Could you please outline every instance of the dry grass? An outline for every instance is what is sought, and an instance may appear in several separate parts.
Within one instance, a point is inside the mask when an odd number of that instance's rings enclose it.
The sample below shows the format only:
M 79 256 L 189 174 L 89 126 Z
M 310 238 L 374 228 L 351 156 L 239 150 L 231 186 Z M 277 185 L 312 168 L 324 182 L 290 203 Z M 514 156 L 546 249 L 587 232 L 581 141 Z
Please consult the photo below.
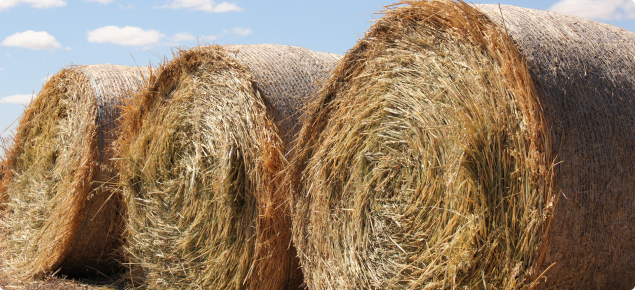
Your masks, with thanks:
M 134 280 L 151 288 L 258 289 L 298 289 L 303 279 L 291 240 L 289 199 L 279 189 L 280 180 L 277 176 L 287 163 L 284 154 L 289 154 L 287 144 L 295 138 L 297 119 L 310 95 L 318 86 L 320 80 L 332 70 L 340 56 L 297 47 L 272 44 L 254 45 L 208 46 L 178 51 L 173 60 L 163 65 L 161 74 L 151 81 L 152 85 L 124 110 L 121 138 L 118 143 L 121 154 L 122 182 L 128 206 L 127 229 L 127 249 Z
M 288 171 L 294 198 L 293 231 L 306 281 L 310 289 L 530 289 L 542 273 L 539 264 L 545 253 L 545 241 L 556 199 L 551 189 L 552 161 L 549 136 L 543 133 L 546 123 L 542 118 L 538 95 L 529 75 L 529 69 L 504 31 L 472 7 L 460 1 L 406 1 L 407 5 L 390 9 L 345 57 L 304 122 L 297 148 L 299 152 Z
M 41 279 L 33 281 L 22 281 L 10 278 L 4 271 L 0 269 L 0 287 L 4 290 L 18 289 L 25 290 L 97 290 L 120 289 L 126 289 L 125 281 L 114 281 L 106 279 L 99 280 L 81 279 L 66 279 L 66 277 L 61 277 L 53 275 L 44 275 Z
M 546 289 L 634 289 L 635 278 L 635 233 L 629 221 L 635 219 L 635 145 L 635 44 L 635 33 L 618 27 L 574 16 L 507 5 L 475 5 L 478 9 L 504 29 L 529 64 L 533 81 L 539 91 L 543 114 L 549 123 L 543 130 L 552 138 L 551 150 L 556 158 L 552 188 L 559 197 L 547 239 L 549 243 L 546 257 L 542 263 L 544 268 L 552 266 L 547 275 L 546 283 L 542 283 Z
M 96 285 L 92 283 L 88 283 L 79 281 L 62 279 L 50 276 L 46 276 L 41 280 L 29 282 L 24 282 L 8 280 L 0 280 L 0 288 L 8 290 L 16 289 L 27 290 L 96 290 L 119 289 L 114 287 Z
M 282 145 L 263 99 L 252 85 L 250 72 L 218 46 L 208 46 L 179 52 L 172 61 L 164 65 L 153 86 L 145 91 L 137 102 L 130 104 L 123 114 L 123 133 L 118 143 L 122 156 L 122 176 L 128 208 L 127 229 L 127 246 L 131 267 L 137 269 L 136 279 L 141 280 L 148 288 L 209 289 L 280 289 L 285 287 L 289 273 L 289 233 L 288 210 L 283 196 L 276 194 L 277 182 L 273 175 L 283 167 Z
M 121 223 L 119 208 L 120 200 L 108 183 L 113 175 L 113 170 L 108 161 L 108 142 L 110 121 L 102 119 L 117 113 L 110 109 L 118 98 L 125 97 L 128 90 L 141 80 L 141 69 L 105 65 L 75 67 L 64 69 L 53 77 L 44 86 L 37 97 L 24 113 L 16 133 L 2 160 L 3 174 L 0 189 L 6 199 L 2 231 L 2 257 L 6 262 L 5 269 L 11 277 L 22 279 L 40 278 L 51 272 L 72 275 L 105 275 L 118 271 L 118 262 L 114 260 L 119 250 Z M 116 82 L 115 87 L 109 87 L 110 82 Z M 112 74 L 105 77 L 99 73 Z

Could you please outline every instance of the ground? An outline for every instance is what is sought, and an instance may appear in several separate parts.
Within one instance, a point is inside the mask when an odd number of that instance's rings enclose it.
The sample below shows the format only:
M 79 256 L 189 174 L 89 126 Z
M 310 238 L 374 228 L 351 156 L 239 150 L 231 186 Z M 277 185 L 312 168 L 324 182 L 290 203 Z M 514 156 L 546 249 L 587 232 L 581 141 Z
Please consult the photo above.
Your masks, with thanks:
M 16 280 L 8 279 L 0 279 L 0 288 L 3 290 L 15 289 L 32 290 L 60 290 L 65 289 L 80 290 L 88 290 L 117 289 L 117 287 L 107 286 L 100 286 L 95 284 L 77 281 L 69 280 L 53 277 L 48 277 L 45 279 L 40 281 L 28 282 L 21 282 Z
M 107 281 L 85 280 L 75 280 L 65 279 L 62 277 L 48 276 L 44 279 L 36 281 L 25 282 L 10 278 L 5 272 L 4 269 L 0 268 L 0 289 L 3 290 L 15 289 L 30 290 L 101 290 L 126 289 L 122 281 Z

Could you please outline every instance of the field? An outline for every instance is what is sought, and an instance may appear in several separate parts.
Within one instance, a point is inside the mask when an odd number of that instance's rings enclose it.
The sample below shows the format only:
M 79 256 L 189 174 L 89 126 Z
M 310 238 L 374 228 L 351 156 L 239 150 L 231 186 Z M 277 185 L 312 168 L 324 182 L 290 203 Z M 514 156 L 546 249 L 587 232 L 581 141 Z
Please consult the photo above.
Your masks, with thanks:
M 122 282 L 118 285 L 109 281 L 90 281 L 82 280 L 78 281 L 49 276 L 42 280 L 25 283 L 8 277 L 3 271 L 0 275 L 0 288 L 4 290 L 13 289 L 36 290 L 81 290 L 94 290 L 117 289 L 126 289 Z
M 50 275 L 40 280 L 25 282 L 11 278 L 6 274 L 5 269 L 6 266 L 4 262 L 0 260 L 0 290 L 18 289 L 29 290 L 96 290 L 119 289 L 130 289 L 130 287 L 126 287 L 126 284 L 124 280 L 114 281 L 110 279 L 98 280 L 86 280 L 82 279 L 76 280 L 70 279 L 66 279 L 66 277 L 55 277 L 54 275 Z

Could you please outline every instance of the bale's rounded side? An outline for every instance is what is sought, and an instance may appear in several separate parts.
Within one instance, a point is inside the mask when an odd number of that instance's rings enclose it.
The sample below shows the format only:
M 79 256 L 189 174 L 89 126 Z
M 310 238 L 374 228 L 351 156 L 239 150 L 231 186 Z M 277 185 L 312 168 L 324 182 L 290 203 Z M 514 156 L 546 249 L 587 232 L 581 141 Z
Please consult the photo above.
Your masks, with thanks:
M 631 289 L 635 283 L 635 259 L 631 256 L 635 235 L 627 221 L 634 219 L 635 149 L 635 33 L 576 17 L 508 6 L 489 5 L 471 6 L 461 1 L 405 1 L 390 10 L 343 59 L 301 130 L 298 153 L 289 171 L 295 198 L 293 231 L 307 283 L 311 289 L 401 288 L 430 289 Z
M 261 44 L 257 45 L 227 45 L 226 49 L 232 57 L 248 67 L 254 78 L 253 83 L 271 106 L 273 117 L 281 134 L 281 138 L 289 145 L 294 141 L 300 128 L 299 121 L 308 105 L 312 100 L 312 93 L 321 87 L 322 83 L 326 80 L 342 56 L 336 54 L 314 51 L 301 47 L 273 44 Z M 286 146 L 286 151 L 290 150 L 291 146 Z M 287 156 L 293 153 L 287 152 Z
M 164 288 L 243 289 L 262 282 L 257 279 L 256 248 L 259 215 L 258 198 L 272 198 L 275 185 L 271 174 L 281 166 L 282 158 L 274 149 L 269 157 L 264 154 L 268 148 L 277 148 L 278 139 L 273 124 L 267 119 L 265 104 L 251 83 L 249 72 L 217 46 L 209 46 L 180 52 L 172 61 L 165 65 L 151 89 L 144 92 L 134 111 L 124 113 L 124 130 L 121 151 L 125 157 L 121 166 L 128 206 L 127 231 L 127 249 L 131 264 L 139 266 L 144 283 L 151 288 Z M 257 261 L 267 262 L 272 259 L 285 259 L 284 252 L 259 253 Z M 270 207 L 270 212 L 259 214 L 276 220 L 281 214 Z M 275 285 L 285 282 L 273 278 L 268 283 Z
M 276 106 L 288 96 L 274 91 L 295 92 L 288 95 L 305 99 L 316 86 L 308 70 L 299 63 L 293 71 L 285 72 L 282 58 L 292 59 L 306 54 L 305 49 L 276 45 L 263 45 L 223 47 L 212 45 L 179 52 L 172 61 L 164 65 L 153 86 L 142 94 L 139 102 L 128 107 L 123 115 L 123 131 L 118 148 L 124 158 L 120 166 L 128 205 L 127 233 L 127 249 L 137 277 L 150 287 L 222 289 L 280 289 L 298 287 L 302 280 L 290 240 L 290 220 L 287 199 L 278 189 L 280 180 L 276 175 L 284 168 L 286 145 L 280 137 L 278 126 L 294 116 L 279 112 L 286 109 L 297 115 L 297 108 Z M 282 78 L 287 74 L 304 82 L 293 87 Z M 258 59 L 259 55 L 270 56 L 277 53 L 276 57 Z
M 550 124 L 546 131 L 553 141 L 552 149 L 556 164 L 553 179 L 554 190 L 559 196 L 548 238 L 548 251 L 541 265 L 543 269 L 550 268 L 544 288 L 555 286 L 560 289 L 632 289 L 635 283 L 635 233 L 629 221 L 635 219 L 635 124 L 635 33 L 610 25 L 578 17 L 506 5 L 480 5 L 476 7 L 505 30 L 529 65 L 533 80 L 540 93 L 543 111 Z
M 551 186 L 550 139 L 544 132 L 546 123 L 527 67 L 504 30 L 466 3 L 447 1 L 415 1 L 390 10 L 345 57 L 325 88 L 300 133 L 298 152 L 289 171 L 294 193 L 293 231 L 307 285 L 312 289 L 517 289 L 532 285 L 542 273 L 537 267 L 545 253 L 545 240 L 555 201 Z
M 287 161 L 294 155 L 293 145 L 300 127 L 299 120 L 303 117 L 307 106 L 313 101 L 314 93 L 321 87 L 342 57 L 336 54 L 314 51 L 302 47 L 274 44 L 259 44 L 257 45 L 231 45 L 225 46 L 225 50 L 235 59 L 246 66 L 253 75 L 252 82 L 263 98 L 276 125 L 280 138 L 284 142 L 282 150 Z M 271 220 L 262 222 L 274 230 L 267 234 L 258 234 L 259 239 L 264 242 L 274 233 L 276 239 L 283 241 L 290 239 L 290 210 L 287 205 L 290 197 L 282 193 L 277 193 L 275 204 L 282 202 L 284 205 L 285 219 L 280 221 Z M 288 247 L 290 258 L 287 289 L 298 289 L 303 283 L 303 277 L 295 247 L 291 241 Z M 276 277 L 279 265 L 273 262 L 273 266 L 261 267 L 261 277 Z
M 111 149 L 120 101 L 143 86 L 143 76 L 149 73 L 148 69 L 110 65 L 91 65 L 66 68 L 54 76 L 45 84 L 35 100 L 25 111 L 15 135 L 2 163 L 3 171 L 1 190 L 6 199 L 3 217 L 2 242 L 5 248 L 1 256 L 9 267 L 8 272 L 17 277 L 31 278 L 52 272 L 76 276 L 99 275 L 111 273 L 119 268 L 116 257 L 119 253 L 122 222 L 120 211 L 121 198 L 112 185 L 116 173 L 110 160 L 114 153 Z

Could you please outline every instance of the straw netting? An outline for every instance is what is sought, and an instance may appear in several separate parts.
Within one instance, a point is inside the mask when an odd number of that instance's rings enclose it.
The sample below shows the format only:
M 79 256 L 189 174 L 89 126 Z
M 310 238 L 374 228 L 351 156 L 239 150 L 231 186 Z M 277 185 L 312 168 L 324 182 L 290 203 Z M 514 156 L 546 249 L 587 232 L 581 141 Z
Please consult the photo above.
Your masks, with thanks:
M 635 234 L 628 221 L 635 218 L 635 69 L 635 33 L 620 28 L 578 17 L 511 6 L 484 5 L 477 7 L 499 25 L 504 18 L 505 29 L 527 60 L 535 83 L 543 97 L 541 101 L 545 114 L 550 120 L 549 134 L 554 142 L 553 153 L 557 158 L 554 179 L 554 187 L 560 195 L 549 235 L 550 245 L 542 267 L 555 263 L 548 282 L 557 288 L 584 289 L 632 289 L 635 284 L 635 255 L 632 250 L 635 245 Z
M 278 45 L 212 46 L 179 51 L 171 61 L 164 65 L 153 86 L 142 94 L 138 103 L 130 105 L 123 115 L 123 131 L 120 142 L 122 181 L 128 206 L 127 230 L 127 250 L 134 278 L 150 288 L 201 289 L 275 289 L 298 288 L 302 278 L 290 239 L 290 218 L 287 197 L 278 190 L 280 180 L 276 176 L 285 166 L 285 132 L 279 132 L 279 127 L 293 128 L 292 120 L 298 114 L 299 106 L 318 85 L 315 81 L 327 75 L 334 67 L 337 56 L 326 53 L 317 53 L 302 48 Z
M 309 289 L 525 289 L 534 288 L 573 289 L 631 289 L 635 284 L 632 252 L 634 233 L 626 222 L 633 218 L 635 111 L 633 33 L 614 27 L 564 15 L 506 6 L 479 6 L 486 14 L 460 1 L 408 1 L 391 8 L 346 55 L 315 102 L 310 116 L 304 121 L 288 177 L 293 196 L 293 237 Z
M 62 274 L 77 276 L 107 275 L 119 269 L 116 259 L 120 252 L 120 239 L 122 227 L 121 210 L 122 200 L 112 184 L 116 175 L 111 159 L 114 153 L 111 149 L 122 99 L 127 98 L 141 87 L 144 79 L 149 77 L 150 69 L 111 65 L 88 65 L 65 68 L 55 75 L 45 84 L 35 100 L 28 106 L 21 119 L 16 133 L 2 161 L 2 193 L 7 197 L 3 214 L 2 239 L 3 246 L 2 257 L 5 261 L 10 275 L 14 277 L 33 278 L 57 271 Z
M 308 102 L 308 98 L 322 81 L 326 79 L 335 66 L 336 62 L 341 59 L 341 55 L 313 51 L 300 47 L 271 44 L 261 44 L 259 45 L 229 45 L 225 48 L 240 62 L 247 66 L 253 74 L 253 81 L 259 91 L 260 90 L 271 105 L 273 116 L 279 129 L 282 133 L 281 137 L 288 145 L 294 140 L 300 127 L 298 122 Z M 290 150 L 289 145 L 286 150 Z

